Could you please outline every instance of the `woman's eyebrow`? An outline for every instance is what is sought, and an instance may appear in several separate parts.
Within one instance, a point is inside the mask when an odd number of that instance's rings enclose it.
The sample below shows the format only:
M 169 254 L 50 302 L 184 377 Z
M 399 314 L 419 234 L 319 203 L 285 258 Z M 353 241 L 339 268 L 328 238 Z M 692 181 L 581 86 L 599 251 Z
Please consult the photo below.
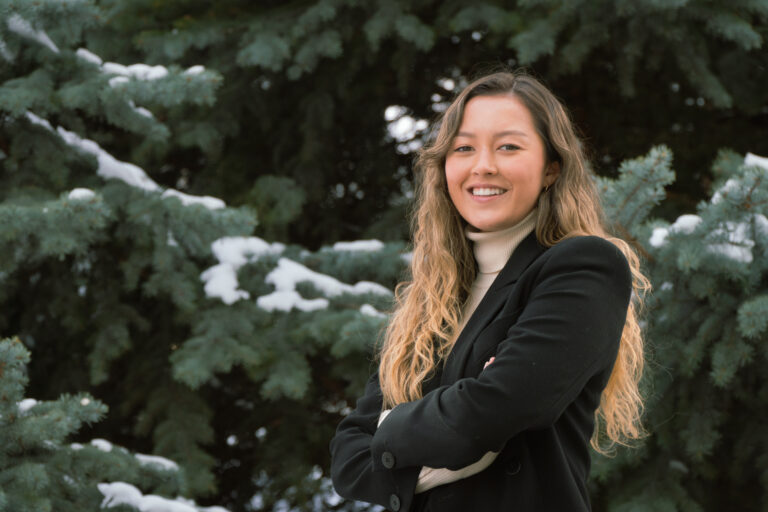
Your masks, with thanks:
M 510 135 L 519 136 L 524 138 L 528 137 L 526 133 L 522 131 L 518 130 L 507 130 L 499 132 L 493 134 L 493 138 L 497 138 Z M 471 132 L 458 132 L 457 136 L 461 137 L 474 138 L 475 134 Z

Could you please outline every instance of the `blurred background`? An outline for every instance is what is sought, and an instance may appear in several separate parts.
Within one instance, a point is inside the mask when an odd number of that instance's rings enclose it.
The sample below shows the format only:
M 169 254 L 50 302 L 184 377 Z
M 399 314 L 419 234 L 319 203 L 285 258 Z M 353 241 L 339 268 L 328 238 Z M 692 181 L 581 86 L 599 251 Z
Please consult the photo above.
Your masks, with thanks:
M 593 453 L 592 500 L 596 512 L 768 510 L 768 218 L 768 79 L 768 0 L 521 0 L 517 1 L 351 0 L 246 1 L 242 0 L 0 0 L 0 374 L 0 510 L 155 510 L 262 511 L 382 510 L 338 498 L 328 480 L 328 442 L 374 368 L 373 348 L 387 319 L 395 284 L 407 276 L 413 157 L 454 95 L 476 76 L 491 70 L 524 68 L 544 82 L 569 108 L 588 150 L 613 232 L 634 244 L 654 285 L 644 320 L 648 345 L 645 376 L 647 440 L 610 458 Z

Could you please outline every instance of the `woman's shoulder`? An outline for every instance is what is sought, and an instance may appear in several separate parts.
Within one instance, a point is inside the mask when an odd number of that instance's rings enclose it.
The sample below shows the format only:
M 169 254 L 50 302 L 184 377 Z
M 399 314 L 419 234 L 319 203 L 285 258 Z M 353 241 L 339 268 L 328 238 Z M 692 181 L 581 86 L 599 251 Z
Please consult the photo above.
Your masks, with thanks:
M 580 235 L 578 236 L 573 236 L 563 239 L 551 247 L 547 252 L 552 256 L 560 255 L 563 253 L 571 254 L 578 253 L 603 254 L 610 255 L 626 259 L 622 251 L 612 242 L 602 237 L 594 235 Z
M 585 265 L 594 266 L 604 265 L 612 268 L 621 267 L 630 274 L 630 268 L 628 260 L 620 248 L 611 241 L 597 235 L 586 235 L 584 236 L 572 236 L 561 240 L 546 251 L 544 260 L 541 264 L 554 263 L 580 267 Z

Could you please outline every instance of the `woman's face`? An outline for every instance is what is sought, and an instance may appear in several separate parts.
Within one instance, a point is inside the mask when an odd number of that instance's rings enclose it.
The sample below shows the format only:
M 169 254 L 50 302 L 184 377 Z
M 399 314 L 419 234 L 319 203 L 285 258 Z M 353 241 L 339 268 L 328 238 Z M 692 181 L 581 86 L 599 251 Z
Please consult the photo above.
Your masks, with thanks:
M 474 229 L 481 231 L 494 231 L 513 226 L 523 219 L 536 205 L 539 194 L 545 186 L 553 184 L 559 172 L 559 165 L 555 163 L 546 166 L 544 144 L 536 132 L 531 114 L 525 106 L 513 95 L 476 96 L 466 103 L 461 126 L 446 157 L 445 170 L 450 198 L 460 214 Z

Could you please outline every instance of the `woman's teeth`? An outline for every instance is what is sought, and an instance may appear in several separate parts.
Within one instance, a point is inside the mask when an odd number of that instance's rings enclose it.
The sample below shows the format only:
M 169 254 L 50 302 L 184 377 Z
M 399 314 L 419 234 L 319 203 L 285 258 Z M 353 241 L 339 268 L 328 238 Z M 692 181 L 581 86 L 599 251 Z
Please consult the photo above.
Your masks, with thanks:
M 503 194 L 505 190 L 498 188 L 472 188 L 472 194 L 478 196 L 487 196 Z

